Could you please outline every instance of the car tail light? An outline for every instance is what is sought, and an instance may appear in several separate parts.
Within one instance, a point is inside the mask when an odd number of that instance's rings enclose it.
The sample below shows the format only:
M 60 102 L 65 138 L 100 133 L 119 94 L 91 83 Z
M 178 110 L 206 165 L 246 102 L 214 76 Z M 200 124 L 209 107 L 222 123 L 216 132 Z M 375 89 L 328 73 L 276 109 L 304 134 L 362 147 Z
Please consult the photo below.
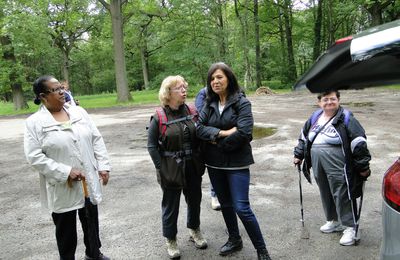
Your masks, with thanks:
M 353 36 L 348 36 L 343 38 L 342 38 L 335 41 L 335 44 L 339 44 L 353 39 Z
M 384 199 L 390 206 L 399 212 L 400 212 L 400 158 L 398 158 L 387 171 L 384 176 L 383 180 L 383 184 L 382 191 Z

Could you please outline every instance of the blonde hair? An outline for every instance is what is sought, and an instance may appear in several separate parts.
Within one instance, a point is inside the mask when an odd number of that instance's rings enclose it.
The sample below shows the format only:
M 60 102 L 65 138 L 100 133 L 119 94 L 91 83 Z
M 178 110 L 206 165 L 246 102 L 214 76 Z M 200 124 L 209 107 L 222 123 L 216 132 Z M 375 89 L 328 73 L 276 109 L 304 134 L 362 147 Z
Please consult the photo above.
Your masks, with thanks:
M 176 86 L 179 81 L 181 81 L 185 83 L 186 86 L 188 84 L 182 76 L 178 75 L 174 76 L 169 76 L 164 79 L 161 84 L 161 86 L 159 92 L 159 99 L 163 107 L 169 104 L 170 95 L 171 93 L 170 91 L 172 87 Z

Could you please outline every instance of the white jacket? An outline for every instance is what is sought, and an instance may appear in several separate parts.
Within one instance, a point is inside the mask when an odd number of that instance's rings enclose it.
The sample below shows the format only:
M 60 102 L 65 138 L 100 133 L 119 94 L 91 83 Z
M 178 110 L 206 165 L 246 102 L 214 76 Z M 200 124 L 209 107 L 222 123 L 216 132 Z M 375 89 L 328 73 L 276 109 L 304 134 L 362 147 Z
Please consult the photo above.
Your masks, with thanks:
M 84 196 L 81 181 L 74 181 L 72 188 L 68 187 L 67 182 L 68 177 L 72 168 L 82 169 L 86 177 L 91 201 L 95 205 L 101 202 L 102 198 L 101 185 L 98 172 L 104 170 L 109 171 L 111 169 L 107 152 L 103 139 L 97 128 L 94 124 L 85 110 L 78 106 L 71 106 L 67 104 L 63 106 L 70 118 L 70 126 L 56 121 L 46 107 L 42 105 L 36 113 L 27 118 L 25 125 L 24 142 L 24 147 L 25 155 L 29 163 L 39 172 L 40 178 L 40 192 L 42 205 L 46 208 L 55 213 L 61 213 L 84 207 Z

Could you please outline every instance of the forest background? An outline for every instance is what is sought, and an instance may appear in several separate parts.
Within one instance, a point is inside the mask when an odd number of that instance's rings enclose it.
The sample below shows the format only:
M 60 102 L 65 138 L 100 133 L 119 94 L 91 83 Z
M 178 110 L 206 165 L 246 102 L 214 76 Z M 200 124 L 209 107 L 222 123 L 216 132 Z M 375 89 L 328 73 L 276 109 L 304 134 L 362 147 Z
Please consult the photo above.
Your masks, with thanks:
M 45 74 L 53 75 L 60 80 L 68 80 L 75 95 L 92 95 L 104 93 L 115 93 L 117 103 L 131 102 L 137 92 L 145 89 L 155 94 L 165 76 L 179 74 L 185 77 L 192 89 L 191 94 L 206 84 L 207 70 L 212 63 L 223 60 L 233 68 L 243 88 L 251 90 L 264 86 L 274 89 L 290 89 L 295 81 L 308 69 L 323 51 L 338 39 L 354 34 L 372 26 L 400 19 L 400 1 L 396 0 L 217 0 L 46 0 L 0 0 L 0 98 L 2 102 L 12 103 L 15 110 L 26 109 L 33 98 L 32 83 L 38 76 Z

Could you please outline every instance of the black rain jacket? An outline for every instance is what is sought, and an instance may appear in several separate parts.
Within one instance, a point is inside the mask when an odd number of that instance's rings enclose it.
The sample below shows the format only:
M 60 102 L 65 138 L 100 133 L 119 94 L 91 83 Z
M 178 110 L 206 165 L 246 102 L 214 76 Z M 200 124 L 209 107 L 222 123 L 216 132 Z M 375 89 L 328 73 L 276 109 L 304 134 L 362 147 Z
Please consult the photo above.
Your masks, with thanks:
M 221 115 L 219 112 L 218 105 L 218 100 L 205 105 L 201 111 L 197 127 L 197 136 L 204 141 L 202 147 L 205 163 L 210 166 L 229 168 L 247 166 L 254 163 L 251 145 L 253 126 L 254 122 L 251 107 L 250 101 L 245 97 L 243 93 L 236 93 L 228 98 Z M 236 126 L 238 130 L 229 136 L 222 138 L 217 138 L 218 134 L 220 130 L 228 130 Z

